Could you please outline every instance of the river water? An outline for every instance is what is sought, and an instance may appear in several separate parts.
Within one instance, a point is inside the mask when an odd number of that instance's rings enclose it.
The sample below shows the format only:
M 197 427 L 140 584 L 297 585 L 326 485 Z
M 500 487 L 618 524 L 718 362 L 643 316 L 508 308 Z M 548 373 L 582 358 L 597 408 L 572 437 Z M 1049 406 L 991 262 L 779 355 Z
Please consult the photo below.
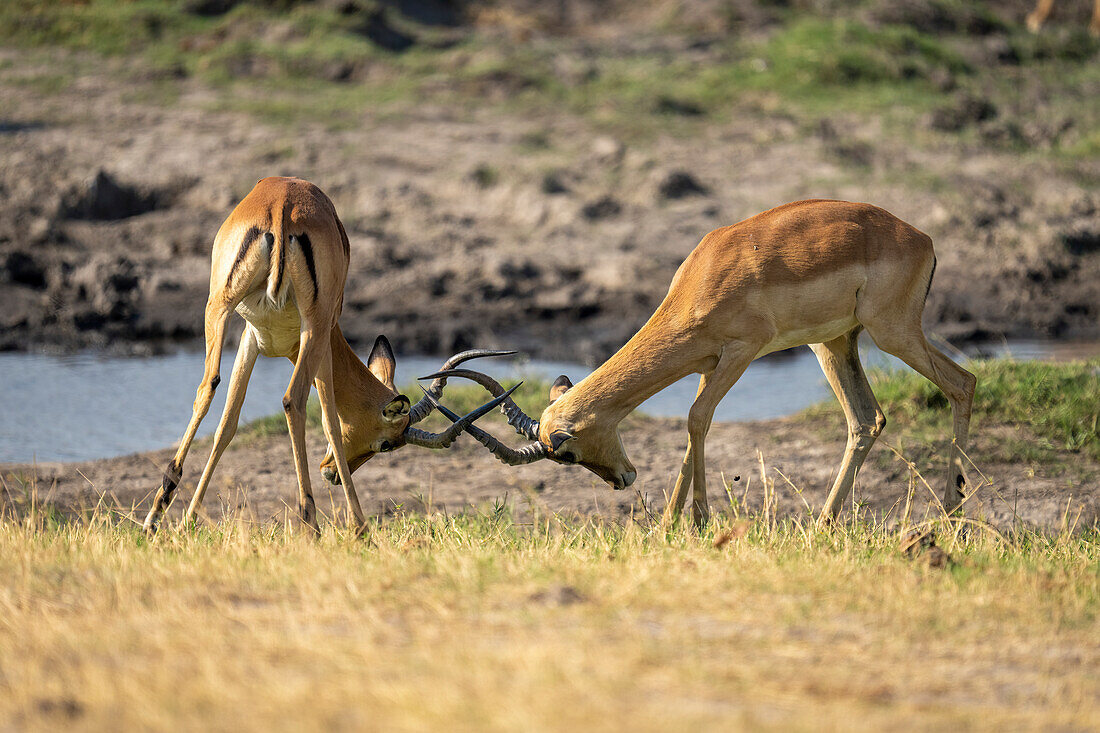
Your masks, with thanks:
M 124 358 L 83 354 L 60 356 L 17 353 L 0 353 L 0 462 L 67 461 L 109 457 L 169 446 L 178 441 L 189 419 L 197 383 L 202 375 L 203 354 L 192 351 L 154 357 Z M 767 419 L 791 414 L 833 396 L 809 347 L 801 347 L 755 361 L 717 408 L 716 421 Z M 281 399 L 289 381 L 292 366 L 288 360 L 260 358 L 254 370 L 242 412 L 243 422 L 281 411 Z M 505 382 L 531 375 L 551 380 L 564 372 L 576 383 L 591 370 L 578 364 L 543 361 L 512 362 L 487 358 L 475 366 Z M 1073 358 L 1100 352 L 1100 345 L 1075 346 L 1039 341 L 1014 341 L 982 348 L 982 355 L 1009 354 L 1018 359 Z M 686 417 L 699 381 L 694 375 L 675 384 L 647 401 L 640 409 L 649 415 Z M 398 357 L 397 384 L 404 385 L 439 368 L 442 358 Z M 199 435 L 213 433 L 222 409 L 234 351 L 228 349 L 222 365 L 223 382 Z M 901 362 L 880 352 L 865 339 L 862 351 L 865 366 L 902 367 Z

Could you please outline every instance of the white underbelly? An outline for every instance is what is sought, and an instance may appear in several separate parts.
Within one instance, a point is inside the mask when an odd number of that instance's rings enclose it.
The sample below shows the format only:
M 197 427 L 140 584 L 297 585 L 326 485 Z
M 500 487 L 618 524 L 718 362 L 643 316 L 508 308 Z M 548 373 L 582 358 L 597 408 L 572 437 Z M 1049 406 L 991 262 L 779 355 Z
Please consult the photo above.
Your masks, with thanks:
M 777 334 L 767 345 L 758 352 L 757 357 L 801 345 L 823 343 L 839 337 L 855 328 L 859 324 L 853 315 L 843 318 L 816 324 L 811 327 L 786 330 Z
M 262 289 L 245 297 L 236 308 L 237 313 L 243 317 L 256 337 L 260 353 L 269 357 L 292 357 L 296 354 L 300 340 L 301 326 L 299 312 L 291 289 L 285 304 L 282 308 L 277 308 L 267 299 L 265 291 Z

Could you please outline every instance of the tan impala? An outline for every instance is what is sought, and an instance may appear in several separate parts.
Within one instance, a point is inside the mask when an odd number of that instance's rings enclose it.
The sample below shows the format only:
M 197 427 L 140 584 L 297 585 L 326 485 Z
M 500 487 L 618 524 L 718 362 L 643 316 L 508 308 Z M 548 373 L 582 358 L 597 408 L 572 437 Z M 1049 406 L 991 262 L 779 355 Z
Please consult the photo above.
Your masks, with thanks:
M 1027 16 L 1026 21 L 1027 28 L 1032 32 L 1038 32 L 1051 14 L 1054 6 L 1054 0 L 1038 0 L 1037 4 L 1034 10 Z M 1100 0 L 1094 0 L 1094 7 L 1091 21 L 1088 28 L 1091 35 L 1096 36 L 1100 36 Z
M 325 478 L 343 485 L 349 517 L 360 528 L 365 521 L 351 478 L 352 472 L 377 453 L 393 450 L 407 443 L 432 448 L 447 448 L 467 425 L 502 402 L 500 397 L 465 416 L 444 433 L 432 434 L 410 426 L 428 416 L 433 408 L 427 396 L 414 405 L 394 388 L 395 359 L 386 337 L 377 339 L 365 366 L 357 357 L 338 328 L 350 251 L 349 240 L 330 199 L 315 185 L 297 178 L 265 178 L 241 201 L 220 228 L 213 244 L 210 292 L 205 312 L 206 365 L 183 440 L 167 469 L 143 527 L 153 533 L 181 478 L 183 462 L 220 381 L 219 371 L 225 330 L 234 309 L 246 322 L 231 375 L 226 405 L 216 432 L 214 445 L 184 518 L 194 519 L 219 459 L 235 433 L 249 378 L 258 354 L 289 358 L 295 365 L 283 403 L 290 436 L 299 490 L 298 510 L 302 521 L 314 530 L 318 529 L 304 443 L 305 407 L 311 384 L 315 382 L 320 399 L 323 426 L 329 449 L 320 466 Z M 467 351 L 450 358 L 445 369 L 472 358 L 513 352 Z M 444 383 L 440 380 L 427 391 L 439 394 Z
M 693 517 L 700 526 L 708 517 L 703 444 L 716 406 L 754 358 L 809 343 L 847 416 L 848 440 L 841 467 L 824 506 L 823 522 L 837 515 L 867 454 L 886 423 L 858 359 L 857 337 L 864 328 L 883 351 L 895 355 L 937 385 L 948 397 L 954 414 L 954 438 L 943 505 L 950 511 L 961 503 L 966 485 L 962 454 L 967 438 L 976 378 L 936 349 L 925 338 L 920 320 L 936 263 L 931 238 L 882 209 L 867 204 L 814 200 L 787 204 L 708 234 L 681 265 L 661 306 L 621 350 L 574 387 L 562 376 L 551 389 L 551 403 L 537 421 L 525 416 L 509 398 L 501 406 L 514 429 L 536 442 L 515 450 L 473 425 L 466 429 L 504 462 L 517 465 L 547 458 L 562 463 L 583 465 L 620 490 L 637 478 L 617 432 L 620 421 L 650 396 L 692 372 L 702 374 L 696 399 L 689 412 L 687 450 L 665 518 L 677 518 L 684 506 L 689 487 L 693 487 Z M 505 393 L 498 383 L 478 372 L 457 368 L 430 377 L 461 376 L 477 380 L 497 396 Z

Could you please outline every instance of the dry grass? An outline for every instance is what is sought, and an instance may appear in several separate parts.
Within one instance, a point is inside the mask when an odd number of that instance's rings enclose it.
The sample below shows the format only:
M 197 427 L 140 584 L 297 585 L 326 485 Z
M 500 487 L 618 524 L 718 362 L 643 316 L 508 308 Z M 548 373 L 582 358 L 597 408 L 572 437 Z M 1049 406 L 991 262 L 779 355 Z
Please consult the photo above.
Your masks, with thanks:
M 460 515 L 404 514 L 373 526 L 366 541 L 329 527 L 316 542 L 278 525 L 254 526 L 242 521 L 189 530 L 170 528 L 149 544 L 129 519 L 101 508 L 74 522 L 45 513 L 30 503 L 0 521 L 0 729 L 44 729 L 71 722 L 85 728 L 209 728 L 217 730 L 311 728 L 487 730 L 755 728 L 1003 727 L 1100 727 L 1100 542 L 1091 534 L 1002 536 L 983 527 L 931 520 L 918 529 L 935 531 L 939 549 L 917 542 L 903 553 L 909 523 L 888 528 L 856 522 L 827 531 L 777 519 L 769 508 L 754 516 L 738 515 L 735 501 L 702 537 L 687 529 L 662 530 L 643 516 L 624 526 L 542 516 L 521 526 L 501 507 Z

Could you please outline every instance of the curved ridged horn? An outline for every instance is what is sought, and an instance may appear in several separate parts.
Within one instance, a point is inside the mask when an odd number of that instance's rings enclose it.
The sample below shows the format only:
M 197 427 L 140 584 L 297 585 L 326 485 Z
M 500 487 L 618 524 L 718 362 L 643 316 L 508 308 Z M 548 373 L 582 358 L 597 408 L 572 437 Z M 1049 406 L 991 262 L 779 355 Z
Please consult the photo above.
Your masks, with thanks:
M 488 350 L 476 349 L 458 353 L 447 360 L 440 371 L 449 370 L 468 360 L 476 358 L 501 356 L 515 354 L 515 351 Z M 434 405 L 425 397 L 418 401 L 411 409 L 409 415 L 409 424 L 413 425 L 423 420 L 431 413 Z M 442 391 L 446 384 L 446 378 L 437 378 L 428 389 L 429 393 L 437 400 L 441 397 Z
M 403 433 L 406 443 L 423 447 L 436 449 L 449 447 L 460 433 L 472 426 L 474 421 L 492 410 L 508 399 L 513 391 L 521 385 L 518 384 L 505 393 L 488 402 L 457 420 L 446 430 L 440 433 L 434 433 L 407 426 Z M 438 403 L 428 390 L 424 389 L 425 395 L 432 407 L 437 407 Z
M 489 450 L 491 454 L 507 465 L 525 465 L 548 457 L 548 449 L 540 442 L 531 443 L 518 449 L 514 449 L 506 445 L 483 429 L 471 424 L 464 429 Z M 461 419 L 458 415 L 436 401 L 433 401 L 435 409 L 452 421 L 457 421 Z
M 516 431 L 520 435 L 532 440 L 539 440 L 539 421 L 529 417 L 513 400 L 509 399 L 501 403 L 501 410 L 508 422 Z M 476 382 L 487 389 L 493 396 L 499 396 L 505 392 L 504 388 L 493 378 L 477 371 L 466 369 L 449 369 L 419 378 L 423 379 L 445 379 L 449 377 L 463 377 Z

